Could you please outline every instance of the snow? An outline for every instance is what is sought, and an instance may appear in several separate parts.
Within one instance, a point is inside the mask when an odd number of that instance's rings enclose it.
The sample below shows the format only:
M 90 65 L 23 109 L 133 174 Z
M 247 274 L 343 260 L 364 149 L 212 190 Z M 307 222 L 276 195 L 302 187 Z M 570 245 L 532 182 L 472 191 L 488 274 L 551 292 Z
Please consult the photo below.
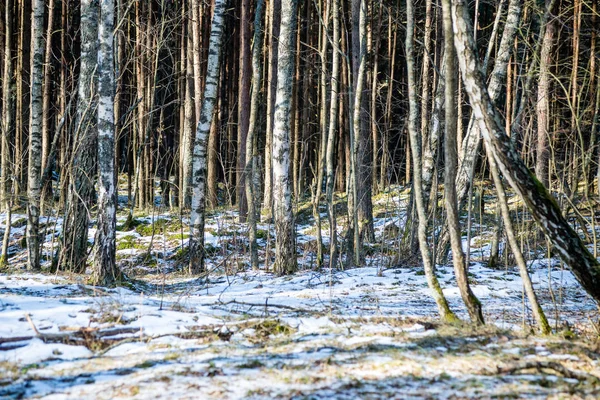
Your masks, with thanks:
M 542 338 L 529 335 L 534 323 L 517 268 L 490 269 L 484 264 L 489 245 L 473 249 L 469 275 L 472 290 L 483 304 L 484 317 L 490 326 L 481 331 L 471 327 L 437 325 L 437 309 L 420 266 L 393 266 L 382 254 L 367 257 L 366 267 L 344 270 L 313 270 L 314 254 L 307 250 L 300 253 L 301 270 L 293 276 L 279 277 L 265 270 L 251 271 L 245 262 L 245 226 L 233 222 L 237 214 L 227 210 L 207 218 L 205 242 L 220 250 L 207 260 L 208 277 L 203 279 L 184 277 L 170 259 L 181 245 L 181 239 L 171 243 L 160 231 L 151 250 L 156 265 L 138 265 L 146 249 L 130 248 L 117 252 L 126 272 L 135 279 L 128 285 L 110 289 L 90 286 L 82 275 L 30 273 L 18 268 L 24 261 L 21 254 L 13 255 L 14 270 L 0 274 L 0 398 L 92 399 L 133 398 L 139 399 L 172 398 L 241 399 L 292 398 L 302 399 L 406 398 L 539 397 L 576 393 L 596 398 L 598 387 L 559 377 L 552 373 L 529 370 L 513 375 L 494 376 L 497 366 L 521 360 L 558 362 L 600 377 L 600 357 L 594 347 L 555 337 Z M 572 274 L 555 259 L 528 262 L 533 284 L 550 323 L 559 332 L 565 327 L 582 334 L 592 333 L 599 316 L 595 303 L 584 293 Z M 83 329 L 98 330 L 128 328 L 127 332 L 104 338 L 107 343 L 44 343 L 43 335 L 73 332 Z M 451 307 L 464 322 L 468 320 L 450 265 L 439 265 L 436 272 Z M 380 239 L 389 224 L 402 225 L 406 215 L 400 212 L 375 219 L 376 234 Z M 151 240 L 134 230 L 117 233 L 117 241 L 129 236 L 148 246 Z M 310 223 L 297 229 L 299 243 L 313 242 Z M 408 201 L 407 196 L 394 193 L 382 200 L 393 207 Z M 177 220 L 160 211 L 153 217 L 138 217 L 137 221 Z M 25 228 L 12 228 L 14 241 L 23 236 Z M 47 218 L 52 225 L 62 226 L 61 218 Z M 260 223 L 260 228 L 273 234 L 272 226 Z M 261 258 L 268 241 L 260 239 Z M 2 342 L 14 337 L 25 337 L 20 342 Z M 42 336 L 37 338 L 28 316 Z M 472 244 L 484 241 L 479 236 Z

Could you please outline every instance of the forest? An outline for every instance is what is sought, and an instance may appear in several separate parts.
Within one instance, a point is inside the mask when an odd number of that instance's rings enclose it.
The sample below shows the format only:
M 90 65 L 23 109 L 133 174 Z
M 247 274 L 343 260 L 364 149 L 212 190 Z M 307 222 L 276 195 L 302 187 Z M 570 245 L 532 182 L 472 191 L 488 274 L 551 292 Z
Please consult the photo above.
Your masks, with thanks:
M 600 87 L 600 2 L 591 0 L 0 0 L 0 399 L 201 398 L 211 399 L 600 398 Z

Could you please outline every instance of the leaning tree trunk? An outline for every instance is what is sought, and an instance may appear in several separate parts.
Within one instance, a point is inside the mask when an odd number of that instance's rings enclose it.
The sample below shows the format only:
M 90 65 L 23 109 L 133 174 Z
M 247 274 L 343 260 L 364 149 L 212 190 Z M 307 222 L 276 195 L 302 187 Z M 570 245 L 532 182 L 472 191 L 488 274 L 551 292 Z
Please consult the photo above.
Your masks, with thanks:
M 85 271 L 88 252 L 88 238 L 89 212 L 93 199 L 94 185 L 93 180 L 96 155 L 97 137 L 96 114 L 97 103 L 95 90 L 97 79 L 95 72 L 98 59 L 98 2 L 91 0 L 83 0 L 81 4 L 81 39 L 82 47 L 80 61 L 80 69 L 78 87 L 78 98 L 75 121 L 75 139 L 72 159 L 69 166 L 71 173 L 61 246 L 59 251 L 58 268 L 65 270 L 69 270 L 80 273 Z
M 204 235 L 207 168 L 207 141 L 217 97 L 217 92 L 220 67 L 220 61 L 224 23 L 224 15 L 226 7 L 226 0 L 216 0 L 212 22 L 209 46 L 209 54 L 207 62 L 207 72 L 202 107 L 194 141 L 194 151 L 192 159 L 192 207 L 190 224 L 189 257 L 189 274 L 197 274 L 204 271 Z
M 257 145 L 258 117 L 258 113 L 260 97 L 262 70 L 262 59 L 261 55 L 262 43 L 262 20 L 263 16 L 264 0 L 257 0 L 254 25 L 254 32 L 252 58 L 252 89 L 250 103 L 249 125 L 246 141 L 246 162 L 244 174 L 248 209 L 247 220 L 249 228 L 249 243 L 252 269 L 258 270 L 257 229 L 257 224 L 258 212 L 256 192 L 259 190 L 254 186 L 255 182 L 255 175 L 259 173 L 257 166 L 257 156 L 256 151 Z
M 33 44 L 31 82 L 31 105 L 29 147 L 28 182 L 27 195 L 28 199 L 27 214 L 27 230 L 28 269 L 40 269 L 40 245 L 39 226 L 41 191 L 42 125 L 43 114 L 42 103 L 42 89 L 44 42 L 43 34 L 45 5 L 43 0 L 34 0 L 33 5 L 32 40 Z
M 295 272 L 297 268 L 297 264 L 295 244 L 294 219 L 292 208 L 289 170 L 290 164 L 290 133 L 291 125 L 290 120 L 294 67 L 295 60 L 294 49 L 294 43 L 296 27 L 297 0 L 282 0 L 281 15 L 281 30 L 279 38 L 278 67 L 278 81 L 276 95 L 273 137 L 273 213 L 276 236 L 276 251 L 274 267 L 277 274 L 289 274 Z
M 456 70 L 455 66 L 456 60 L 456 55 L 453 43 L 452 20 L 450 9 L 452 0 L 442 0 L 444 38 L 445 64 L 445 162 L 445 177 L 444 181 L 445 203 L 447 214 L 447 224 L 451 239 L 452 257 L 457 284 L 462 298 L 466 306 L 472 323 L 484 324 L 481 304 L 470 288 L 468 280 L 468 267 L 462 247 L 462 238 L 456 196 L 456 189 L 454 185 L 457 165 L 457 106 L 454 95 L 457 90 Z
M 98 88 L 98 155 L 99 173 L 98 196 L 98 226 L 95 241 L 96 246 L 93 276 L 92 280 L 95 284 L 106 285 L 114 283 L 118 277 L 118 271 L 115 263 L 116 223 L 116 210 L 117 204 L 115 158 L 114 150 L 115 142 L 114 107 L 115 83 L 115 75 L 113 64 L 114 38 L 113 34 L 114 18 L 114 0 L 101 0 L 100 7 L 99 41 L 98 68 L 99 81 Z
M 418 108 L 415 77 L 415 60 L 414 41 L 415 19 L 413 0 L 407 0 L 407 16 L 406 55 L 409 104 L 409 114 L 408 129 L 410 140 L 413 164 L 413 184 L 414 196 L 419 221 L 418 226 L 418 238 L 426 276 L 428 285 L 437 304 L 441 318 L 446 321 L 453 321 L 457 319 L 455 315 L 451 310 L 444 296 L 438 280 L 435 274 L 434 265 L 427 241 L 427 228 L 428 222 L 423 198 L 422 183 L 421 141 L 417 130 L 418 118 Z
M 489 93 L 485 89 L 485 81 L 480 69 L 473 37 L 468 7 L 463 0 L 453 0 L 452 9 L 455 44 L 465 88 L 468 95 L 475 119 L 481 133 L 500 169 L 516 192 L 520 195 L 535 219 L 556 249 L 562 259 L 572 270 L 576 278 L 591 297 L 600 303 L 600 265 L 586 247 L 581 239 L 564 218 L 556 201 L 526 166 L 512 145 L 510 139 L 504 130 L 500 113 L 495 107 Z

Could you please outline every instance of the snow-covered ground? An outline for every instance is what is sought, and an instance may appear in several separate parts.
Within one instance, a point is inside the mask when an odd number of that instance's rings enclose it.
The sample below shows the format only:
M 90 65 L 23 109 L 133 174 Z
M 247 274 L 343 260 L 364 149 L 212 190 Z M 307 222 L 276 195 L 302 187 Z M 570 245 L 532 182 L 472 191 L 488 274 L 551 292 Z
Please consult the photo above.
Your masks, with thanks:
M 118 259 L 130 279 L 122 286 L 111 289 L 88 286 L 83 275 L 29 273 L 20 268 L 25 258 L 17 243 L 23 235 L 22 228 L 13 228 L 12 270 L 0 275 L 0 398 L 95 399 L 129 398 L 250 399 L 280 398 L 289 399 L 489 398 L 599 397 L 600 393 L 600 356 L 597 345 L 599 315 L 596 305 L 582 290 L 571 273 L 554 260 L 534 260 L 529 266 L 537 295 L 557 335 L 546 337 L 534 336 L 532 315 L 524 296 L 520 277 L 516 268 L 488 269 L 480 258 L 490 244 L 479 239 L 469 274 L 473 291 L 482 302 L 487 327 L 440 325 L 421 266 L 395 266 L 381 249 L 388 244 L 381 238 L 389 224 L 402 224 L 402 215 L 386 213 L 374 222 L 381 247 L 367 257 L 366 267 L 344 270 L 314 270 L 314 230 L 309 221 L 297 228 L 301 271 L 292 276 L 278 277 L 264 270 L 251 272 L 244 249 L 244 226 L 235 223 L 235 212 L 220 212 L 209 218 L 205 239 L 210 246 L 207 277 L 188 278 L 177 264 L 177 252 L 186 242 L 187 229 L 169 214 L 136 218 L 141 225 L 134 230 L 118 233 Z M 451 266 L 438 266 L 437 275 L 453 310 L 465 321 L 468 317 L 455 284 Z M 54 247 L 61 219 L 47 221 L 46 253 Z M 272 227 L 262 224 L 261 258 L 269 246 Z M 383 200 L 394 210 L 403 199 L 397 196 Z M 154 219 L 169 222 L 150 230 L 147 224 Z

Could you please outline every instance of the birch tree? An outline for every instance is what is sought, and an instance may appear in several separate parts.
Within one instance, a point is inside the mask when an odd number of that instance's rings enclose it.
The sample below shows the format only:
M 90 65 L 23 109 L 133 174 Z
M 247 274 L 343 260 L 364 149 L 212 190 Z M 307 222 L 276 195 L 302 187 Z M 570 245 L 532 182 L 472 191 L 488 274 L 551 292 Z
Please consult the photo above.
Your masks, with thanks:
M 39 226 L 41 191 L 42 129 L 43 110 L 42 105 L 42 90 L 44 43 L 43 35 L 45 6 L 43 0 L 33 0 L 32 41 L 33 46 L 32 59 L 31 82 L 31 103 L 29 149 L 28 181 L 27 194 L 28 199 L 27 212 L 27 229 L 28 269 L 40 269 L 40 245 Z
M 189 254 L 189 274 L 197 274 L 204 271 L 204 236 L 206 193 L 207 165 L 207 143 L 218 92 L 217 92 L 220 67 L 220 60 L 224 22 L 224 17 L 226 6 L 226 0 L 216 0 L 212 20 L 207 66 L 206 81 L 200 117 L 197 127 L 192 160 L 192 197 L 190 227 Z
M 452 11 L 454 40 L 465 89 L 468 95 L 476 123 L 498 166 L 513 188 L 520 196 L 529 209 L 538 224 L 554 246 L 560 257 L 573 272 L 576 278 L 591 297 L 600 303 L 600 265 L 577 234 L 563 216 L 557 203 L 535 176 L 526 166 L 513 146 L 504 129 L 501 116 L 495 107 L 489 93 L 485 88 L 485 81 L 479 63 L 473 38 L 469 10 L 464 0 L 452 0 Z
M 276 238 L 276 251 L 274 269 L 279 274 L 289 274 L 296 271 L 297 264 L 295 244 L 294 221 L 291 197 L 291 185 L 289 173 L 290 161 L 290 122 L 293 79 L 295 59 L 294 50 L 294 42 L 296 34 L 297 0 L 281 0 L 281 23 L 278 54 L 278 79 L 275 106 L 273 138 L 273 158 L 272 162 L 273 174 L 273 213 Z
M 98 60 L 98 24 L 99 6 L 97 0 L 81 0 L 81 51 L 77 103 L 76 109 L 72 158 L 66 167 L 70 169 L 70 179 L 65 216 L 63 226 L 63 231 L 58 261 L 59 268 L 80 273 L 85 271 L 88 254 L 88 228 L 90 217 L 90 209 L 93 201 L 94 191 L 94 169 L 96 165 L 97 127 L 96 115 L 97 111 L 97 96 L 96 89 L 98 77 L 96 71 Z
M 115 82 L 114 61 L 113 53 L 114 47 L 113 33 L 114 27 L 114 0 L 100 0 L 100 20 L 98 32 L 99 38 L 98 69 L 99 80 L 98 85 L 98 111 L 97 115 L 99 180 L 98 185 L 98 225 L 95 242 L 96 246 L 94 264 L 93 283 L 105 285 L 112 284 L 118 277 L 118 271 L 115 264 L 116 222 L 117 193 L 116 188 L 115 154 L 114 155 L 115 139 L 114 110 Z

